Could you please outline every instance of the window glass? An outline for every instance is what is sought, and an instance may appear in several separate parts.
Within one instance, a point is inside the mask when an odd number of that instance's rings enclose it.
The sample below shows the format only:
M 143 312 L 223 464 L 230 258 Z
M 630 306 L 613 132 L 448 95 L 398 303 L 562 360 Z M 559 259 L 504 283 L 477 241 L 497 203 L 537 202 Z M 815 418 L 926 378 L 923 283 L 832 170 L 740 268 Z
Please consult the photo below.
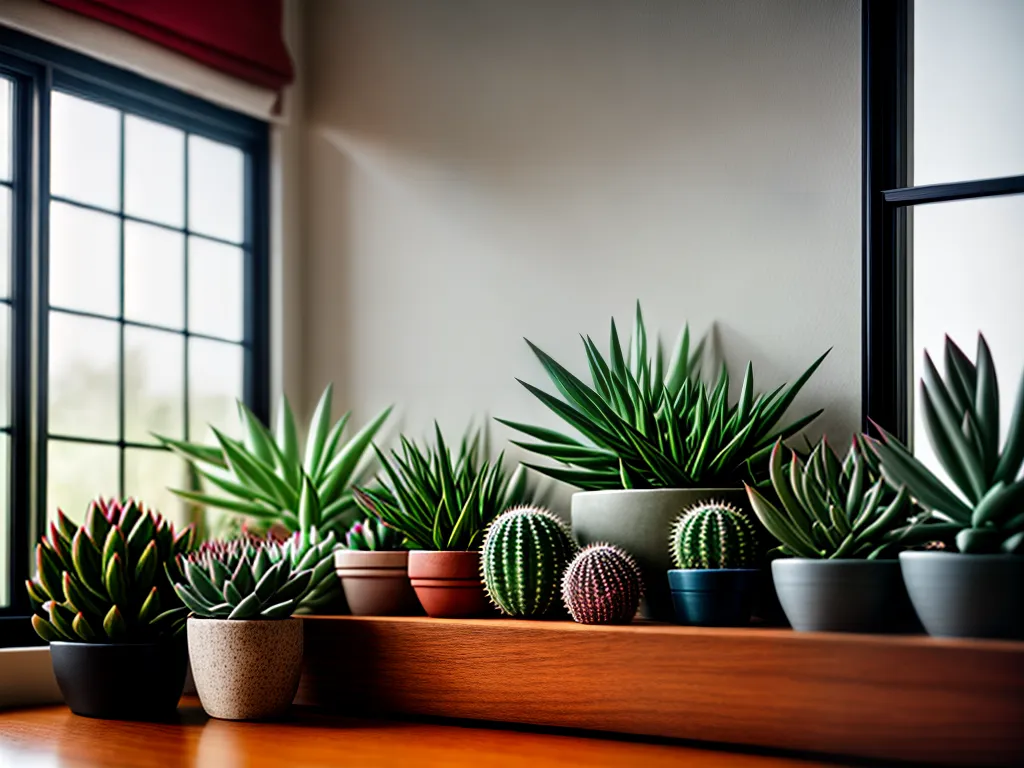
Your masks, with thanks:
M 120 206 L 120 189 L 121 113 L 115 109 L 61 92 L 54 92 L 51 99 L 50 176 L 50 191 L 52 195 L 116 211 Z

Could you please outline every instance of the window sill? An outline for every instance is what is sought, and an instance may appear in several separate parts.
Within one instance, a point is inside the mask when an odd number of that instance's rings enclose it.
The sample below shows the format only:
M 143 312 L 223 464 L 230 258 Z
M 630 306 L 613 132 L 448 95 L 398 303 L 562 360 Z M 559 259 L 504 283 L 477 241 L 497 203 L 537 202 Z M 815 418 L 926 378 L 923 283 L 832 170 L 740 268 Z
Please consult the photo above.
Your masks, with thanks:
M 49 647 L 33 647 L 31 648 L 12 648 L 0 649 L 0 709 L 43 705 L 62 702 L 62 698 L 52 671 Z

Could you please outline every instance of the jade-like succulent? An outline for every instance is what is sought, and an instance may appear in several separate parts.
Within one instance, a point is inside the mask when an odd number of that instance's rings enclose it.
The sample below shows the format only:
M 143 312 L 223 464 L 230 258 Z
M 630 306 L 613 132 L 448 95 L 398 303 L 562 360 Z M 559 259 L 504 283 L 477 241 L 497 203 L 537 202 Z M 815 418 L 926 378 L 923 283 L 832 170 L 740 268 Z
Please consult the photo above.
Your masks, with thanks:
M 563 602 L 575 622 L 586 624 L 623 624 L 631 622 L 636 613 L 643 590 L 641 573 L 634 559 L 622 549 L 609 544 L 597 543 L 584 548 L 568 566 L 563 578 L 562 589 Z
M 561 582 L 565 569 L 578 550 L 564 522 L 547 510 L 535 507 L 518 507 L 503 512 L 488 526 L 481 552 L 481 568 L 486 591 L 492 602 L 506 615 L 521 618 L 546 616 L 559 604 Z
M 747 486 L 747 494 L 756 515 L 771 535 L 781 543 L 780 551 L 783 555 L 817 559 L 874 559 L 895 556 L 900 549 L 942 538 L 943 532 L 938 526 L 922 523 L 906 489 L 897 491 L 889 487 L 879 473 L 877 458 L 866 449 L 861 439 L 856 438 L 844 460 L 839 459 L 824 439 L 813 449 L 805 464 L 794 452 L 787 470 L 782 463 L 783 445 L 778 442 L 770 455 L 769 470 L 772 485 L 781 503 L 781 510 L 754 488 Z
M 741 512 L 729 504 L 712 501 L 697 504 L 683 512 L 676 520 L 671 528 L 670 545 L 672 559 L 677 569 L 743 569 L 756 567 L 757 556 L 755 528 L 749 519 Z
M 185 578 L 173 587 L 183 603 L 196 617 L 233 620 L 282 619 L 290 617 L 316 589 L 316 585 L 329 575 L 333 576 L 334 534 L 330 533 L 322 541 L 310 543 L 304 556 L 296 556 L 301 543 L 295 537 L 285 542 L 236 540 L 219 544 L 185 558 L 181 566 Z
M 368 518 L 362 521 L 354 523 L 346 535 L 346 547 L 350 550 L 375 551 L 400 551 L 405 549 L 402 535 L 376 518 Z
M 995 365 L 985 338 L 979 333 L 974 363 L 948 336 L 944 345 L 945 374 L 943 378 L 926 352 L 919 401 L 930 445 L 956 490 L 935 475 L 895 438 L 881 429 L 882 441 L 872 441 L 872 446 L 879 456 L 884 476 L 895 488 L 903 488 L 927 511 L 938 527 L 955 534 L 955 543 L 961 553 L 1003 553 L 1024 555 L 1024 374 L 1022 374 L 1005 437 L 1000 446 L 1000 399 Z
M 183 630 L 187 612 L 175 594 L 171 581 L 177 572 L 176 558 L 190 551 L 195 536 L 192 525 L 176 533 L 172 524 L 134 499 L 123 501 L 98 499 L 90 503 L 83 526 L 75 526 L 62 511 L 36 549 L 36 575 L 25 584 L 33 611 L 32 626 L 43 640 L 95 643 L 148 643 L 175 636 Z

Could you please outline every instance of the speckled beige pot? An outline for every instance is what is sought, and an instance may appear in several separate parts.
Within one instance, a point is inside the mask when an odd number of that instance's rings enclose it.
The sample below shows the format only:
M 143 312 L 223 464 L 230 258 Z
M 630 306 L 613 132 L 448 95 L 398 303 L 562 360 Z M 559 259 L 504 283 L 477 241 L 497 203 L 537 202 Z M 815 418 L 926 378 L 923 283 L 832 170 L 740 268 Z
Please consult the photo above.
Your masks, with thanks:
M 303 651 L 303 627 L 300 619 L 243 621 L 189 618 L 187 629 L 189 650 L 196 687 L 203 708 L 212 717 L 231 720 L 255 720 L 279 717 L 287 711 L 298 689 Z

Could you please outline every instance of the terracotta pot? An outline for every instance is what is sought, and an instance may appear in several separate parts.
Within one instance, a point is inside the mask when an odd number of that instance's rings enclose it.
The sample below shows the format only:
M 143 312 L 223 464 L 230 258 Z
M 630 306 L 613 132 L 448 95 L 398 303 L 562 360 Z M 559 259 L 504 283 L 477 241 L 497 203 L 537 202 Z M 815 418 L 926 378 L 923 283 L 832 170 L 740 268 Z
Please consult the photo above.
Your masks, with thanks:
M 408 551 L 381 551 L 337 550 L 335 554 L 335 568 L 352 615 L 363 616 L 415 615 L 421 613 L 420 607 L 410 583 L 408 572 Z
M 270 620 L 226 620 L 189 618 L 187 628 L 189 652 L 197 691 L 204 710 L 212 717 L 231 720 L 255 720 L 279 717 L 287 711 L 298 689 L 303 653 L 303 626 L 300 619 Z
M 428 615 L 435 618 L 463 618 L 482 615 L 490 612 L 490 604 L 486 596 L 480 570 L 480 554 L 476 551 L 432 551 L 414 550 L 409 553 L 408 567 L 411 584 L 421 604 Z

